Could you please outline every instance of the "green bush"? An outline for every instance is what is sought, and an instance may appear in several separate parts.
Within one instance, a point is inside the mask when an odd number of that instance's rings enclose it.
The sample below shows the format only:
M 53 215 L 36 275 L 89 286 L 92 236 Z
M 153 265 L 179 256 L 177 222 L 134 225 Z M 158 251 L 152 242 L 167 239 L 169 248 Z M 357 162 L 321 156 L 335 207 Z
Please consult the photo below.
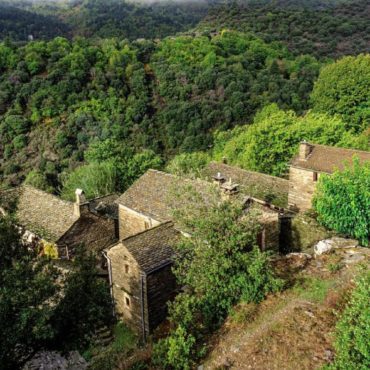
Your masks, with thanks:
M 336 340 L 335 342 L 336 356 L 334 363 L 328 368 L 332 370 L 366 370 L 370 368 L 370 306 L 369 302 L 370 290 L 370 275 L 367 271 L 357 282 L 356 287 L 352 293 L 350 300 L 340 318 L 336 327 Z
M 201 171 L 209 162 L 211 158 L 208 153 L 202 152 L 196 152 L 192 153 L 186 153 L 180 154 L 174 157 L 167 165 L 166 170 L 171 173 L 179 176 L 188 175 L 195 177 L 199 177 Z
M 253 212 L 247 216 L 239 205 L 232 202 L 214 203 L 210 200 L 205 207 L 199 206 L 200 202 L 189 190 L 188 196 L 183 188 L 178 190 L 183 196 L 179 201 L 180 206 L 176 213 L 177 221 L 191 231 L 192 238 L 183 237 L 177 248 L 179 257 L 176 261 L 174 271 L 179 285 L 187 288 L 185 292 L 179 294 L 169 308 L 169 318 L 172 325 L 172 330 L 169 337 L 155 346 L 156 360 L 163 368 L 188 369 L 194 361 L 202 355 L 202 338 L 210 333 L 221 325 L 233 306 L 241 300 L 258 303 L 269 293 L 281 289 L 282 281 L 276 278 L 271 268 L 268 256 L 255 247 L 256 237 L 259 227 Z M 192 197 L 193 204 L 183 198 L 187 196 Z M 193 212 L 188 212 L 189 206 Z
M 318 214 L 318 220 L 325 226 L 336 231 L 356 238 L 360 241 L 362 245 L 369 246 L 370 226 L 370 163 L 360 164 L 358 159 L 354 159 L 352 165 L 348 165 L 341 171 L 337 170 L 330 176 L 321 176 L 317 185 L 316 192 L 313 201 L 313 206 Z
M 319 77 L 314 86 L 311 98 L 314 110 L 331 114 L 340 114 L 347 124 L 347 128 L 359 132 L 367 128 L 370 124 L 370 54 L 361 54 L 356 57 L 352 56 L 345 57 L 338 61 L 328 65 L 321 70 Z
M 115 192 L 117 179 L 116 170 L 112 163 L 108 162 L 103 162 L 101 163 L 93 163 L 76 168 L 74 171 L 67 175 L 63 182 L 62 198 L 73 201 L 75 197 L 75 190 L 78 188 L 83 189 L 88 199 L 94 198 Z

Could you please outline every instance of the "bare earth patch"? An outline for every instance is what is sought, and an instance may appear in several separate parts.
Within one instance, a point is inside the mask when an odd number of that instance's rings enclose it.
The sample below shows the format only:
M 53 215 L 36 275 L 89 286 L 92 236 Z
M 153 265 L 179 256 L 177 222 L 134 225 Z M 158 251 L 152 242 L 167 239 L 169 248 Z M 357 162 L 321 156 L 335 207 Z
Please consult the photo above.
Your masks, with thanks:
M 332 336 L 337 318 L 335 312 L 343 308 L 347 294 L 353 285 L 354 280 L 362 265 L 369 265 L 369 250 L 364 248 L 356 248 L 352 250 L 335 250 L 331 254 L 312 259 L 299 256 L 295 256 L 277 261 L 277 265 L 282 274 L 288 272 L 292 278 L 291 283 L 292 287 L 279 295 L 269 297 L 258 306 L 243 304 L 238 305 L 230 316 L 222 328 L 212 337 L 209 347 L 209 355 L 204 362 L 204 369 L 248 369 L 261 370 L 318 369 L 333 359 L 334 355 L 332 344 Z M 359 254 L 365 258 L 356 258 L 358 263 L 347 262 Z

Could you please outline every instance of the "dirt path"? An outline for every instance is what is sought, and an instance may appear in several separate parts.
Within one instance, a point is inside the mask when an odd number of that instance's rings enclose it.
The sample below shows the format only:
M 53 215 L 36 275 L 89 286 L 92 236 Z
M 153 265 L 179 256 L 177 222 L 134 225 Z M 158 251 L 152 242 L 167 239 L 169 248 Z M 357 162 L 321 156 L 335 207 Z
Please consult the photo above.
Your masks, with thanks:
M 344 266 L 341 270 L 334 273 L 328 270 L 332 257 L 323 257 L 308 264 L 302 272 L 301 276 L 312 280 L 312 284 L 299 290 L 291 289 L 278 296 L 269 297 L 253 310 L 248 304 L 240 305 L 217 334 L 212 337 L 210 348 L 210 353 L 204 364 L 204 369 L 242 369 L 265 370 L 305 370 L 318 369 L 333 358 L 334 354 L 332 343 L 333 339 L 332 334 L 335 328 L 336 318 L 334 310 L 343 306 L 344 294 L 350 287 L 357 272 L 356 265 Z

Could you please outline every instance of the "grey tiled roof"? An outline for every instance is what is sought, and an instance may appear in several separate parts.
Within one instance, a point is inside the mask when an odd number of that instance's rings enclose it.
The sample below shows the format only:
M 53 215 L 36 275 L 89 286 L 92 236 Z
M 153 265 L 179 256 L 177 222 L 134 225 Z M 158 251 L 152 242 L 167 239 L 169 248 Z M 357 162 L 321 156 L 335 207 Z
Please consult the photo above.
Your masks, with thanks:
M 117 203 L 161 222 L 173 219 L 172 210 L 173 201 L 170 196 L 177 191 L 181 186 L 188 185 L 195 189 L 206 199 L 208 192 L 212 185 L 203 180 L 193 180 L 182 178 L 157 170 L 148 170 L 145 174 L 138 179 L 125 193 L 118 198 Z
M 181 234 L 174 228 L 173 222 L 168 221 L 157 226 L 122 240 L 122 245 L 126 247 L 129 252 L 137 262 L 142 270 L 147 273 L 159 266 L 171 262 L 174 254 L 173 247 Z
M 21 187 L 6 191 L 0 194 L 0 197 L 9 200 L 15 200 L 16 206 L 16 210 L 15 215 L 19 224 L 28 230 L 51 242 L 55 242 L 71 227 L 78 218 L 74 214 L 74 204 L 63 200 L 56 196 L 34 188 L 30 186 L 21 186 Z
M 312 144 L 312 148 L 310 153 L 306 159 L 301 159 L 298 155 L 293 159 L 291 163 L 292 166 L 315 171 L 320 172 L 332 173 L 336 169 L 343 169 L 346 162 L 350 164 L 352 163 L 352 157 L 357 156 L 361 162 L 366 162 L 370 161 L 370 152 L 326 146 L 322 145 Z
M 239 184 L 239 188 L 241 193 L 263 200 L 267 200 L 272 203 L 280 207 L 287 207 L 289 185 L 289 181 L 281 178 L 260 173 L 249 171 L 222 163 L 214 162 L 210 162 L 201 173 L 209 181 L 219 173 L 228 180 L 231 178 L 232 182 Z

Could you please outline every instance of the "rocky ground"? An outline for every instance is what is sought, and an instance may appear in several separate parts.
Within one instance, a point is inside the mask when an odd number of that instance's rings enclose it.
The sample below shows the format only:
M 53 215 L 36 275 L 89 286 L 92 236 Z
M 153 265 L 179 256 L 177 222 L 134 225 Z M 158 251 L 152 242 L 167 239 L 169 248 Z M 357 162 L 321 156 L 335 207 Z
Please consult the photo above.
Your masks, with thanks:
M 369 268 L 370 249 L 358 247 L 356 242 L 335 238 L 321 242 L 314 249 L 314 253 L 310 254 L 297 253 L 278 258 L 275 263 L 281 275 L 287 279 L 290 288 L 279 294 L 269 297 L 259 305 L 243 304 L 238 305 L 224 325 L 212 338 L 209 347 L 209 354 L 201 369 L 247 369 L 260 370 L 319 369 L 334 358 L 333 333 L 337 319 L 336 315 L 344 306 L 349 293 L 352 288 L 357 275 L 364 268 Z

